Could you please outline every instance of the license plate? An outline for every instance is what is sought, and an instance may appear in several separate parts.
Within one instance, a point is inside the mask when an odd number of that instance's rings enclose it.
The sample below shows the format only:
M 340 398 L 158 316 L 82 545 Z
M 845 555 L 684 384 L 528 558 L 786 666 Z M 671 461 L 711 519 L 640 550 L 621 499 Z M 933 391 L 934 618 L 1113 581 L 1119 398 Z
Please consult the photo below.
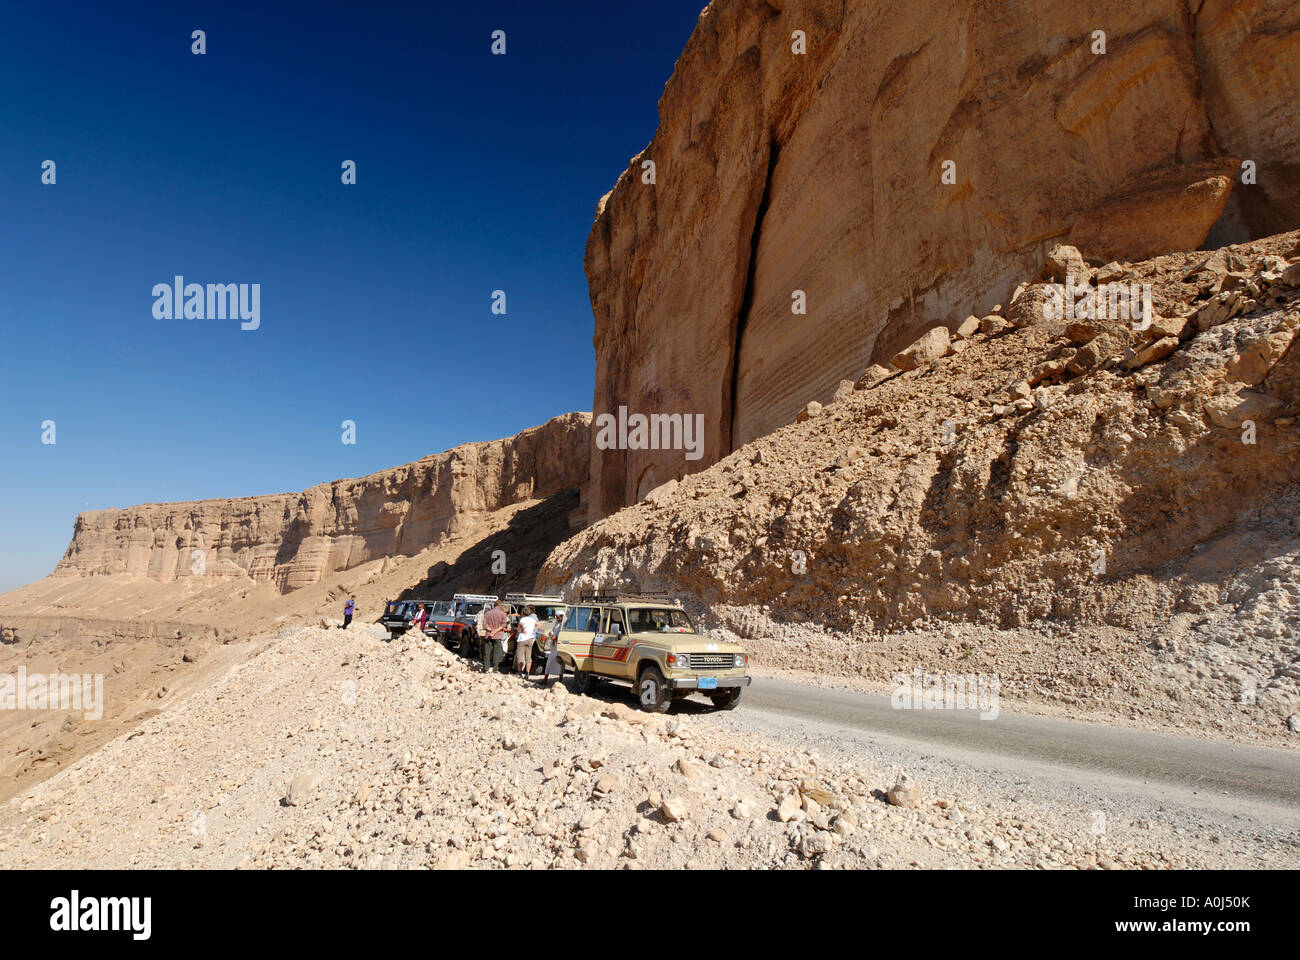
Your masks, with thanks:
M 698 689 L 717 689 L 717 678 L 700 678 L 697 683 Z

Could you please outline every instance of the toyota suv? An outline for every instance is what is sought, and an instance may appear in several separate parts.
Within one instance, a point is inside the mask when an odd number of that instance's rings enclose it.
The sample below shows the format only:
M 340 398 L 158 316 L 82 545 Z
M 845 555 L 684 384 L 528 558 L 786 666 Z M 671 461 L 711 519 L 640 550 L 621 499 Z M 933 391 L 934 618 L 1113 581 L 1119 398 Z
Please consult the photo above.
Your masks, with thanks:
M 586 693 L 597 681 L 607 680 L 631 685 L 643 710 L 666 713 L 672 701 L 697 692 L 707 695 L 718 709 L 735 709 L 751 679 L 747 674 L 748 656 L 740 645 L 699 634 L 678 600 L 654 595 L 591 594 L 569 604 L 557 646 L 566 669 L 574 671 L 578 692 Z
M 448 648 L 458 650 L 461 655 L 468 658 L 481 658 L 481 639 L 477 635 L 475 628 L 476 617 L 485 606 L 490 607 L 499 600 L 496 596 L 457 593 L 449 605 L 435 618 L 431 618 L 429 632 L 437 637 Z

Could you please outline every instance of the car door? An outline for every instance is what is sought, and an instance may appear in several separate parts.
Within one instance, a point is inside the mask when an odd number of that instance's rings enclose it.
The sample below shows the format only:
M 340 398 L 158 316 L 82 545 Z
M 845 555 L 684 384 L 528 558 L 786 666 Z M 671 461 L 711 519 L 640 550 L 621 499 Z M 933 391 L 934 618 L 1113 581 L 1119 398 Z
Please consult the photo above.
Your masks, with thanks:
M 593 645 L 596 633 L 600 624 L 601 608 L 588 606 L 571 607 L 559 634 L 558 651 L 568 657 L 578 670 L 593 671 Z
M 597 665 L 594 670 L 603 674 L 618 677 L 628 677 L 629 667 L 630 642 L 627 630 L 627 622 L 622 609 L 618 607 L 611 607 L 604 611 L 601 620 L 601 630 L 595 635 L 593 645 L 593 657 Z

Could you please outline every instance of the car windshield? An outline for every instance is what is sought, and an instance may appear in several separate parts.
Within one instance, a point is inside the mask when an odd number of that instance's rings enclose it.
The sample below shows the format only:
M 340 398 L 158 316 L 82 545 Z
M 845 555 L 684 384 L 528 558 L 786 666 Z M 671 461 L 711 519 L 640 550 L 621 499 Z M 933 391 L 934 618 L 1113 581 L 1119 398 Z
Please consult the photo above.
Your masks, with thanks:
M 550 621 L 555 619 L 557 611 L 565 609 L 563 606 L 554 606 L 534 605 L 534 614 L 539 621 Z
M 439 601 L 431 604 L 427 608 L 432 616 L 443 616 L 450 612 L 450 602 L 446 601 Z
M 629 632 L 633 633 L 648 632 L 667 632 L 692 633 L 696 632 L 688 616 L 683 610 L 675 608 L 631 608 L 627 609 Z
M 463 616 L 474 617 L 482 610 L 485 604 L 481 602 L 462 601 L 460 604 L 459 615 Z

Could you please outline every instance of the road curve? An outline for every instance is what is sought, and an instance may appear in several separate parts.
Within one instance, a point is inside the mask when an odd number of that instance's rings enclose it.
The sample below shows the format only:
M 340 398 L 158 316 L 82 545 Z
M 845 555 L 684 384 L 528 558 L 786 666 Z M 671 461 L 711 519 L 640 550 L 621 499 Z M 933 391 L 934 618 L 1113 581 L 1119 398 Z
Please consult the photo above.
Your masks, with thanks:
M 738 710 L 826 725 L 850 733 L 921 744 L 930 752 L 1009 758 L 1144 781 L 1162 782 L 1203 793 L 1212 792 L 1266 803 L 1300 807 L 1300 751 L 1238 744 L 1010 712 L 1003 707 L 996 719 L 983 720 L 977 711 L 894 709 L 889 696 L 813 686 L 767 677 L 755 677 Z

